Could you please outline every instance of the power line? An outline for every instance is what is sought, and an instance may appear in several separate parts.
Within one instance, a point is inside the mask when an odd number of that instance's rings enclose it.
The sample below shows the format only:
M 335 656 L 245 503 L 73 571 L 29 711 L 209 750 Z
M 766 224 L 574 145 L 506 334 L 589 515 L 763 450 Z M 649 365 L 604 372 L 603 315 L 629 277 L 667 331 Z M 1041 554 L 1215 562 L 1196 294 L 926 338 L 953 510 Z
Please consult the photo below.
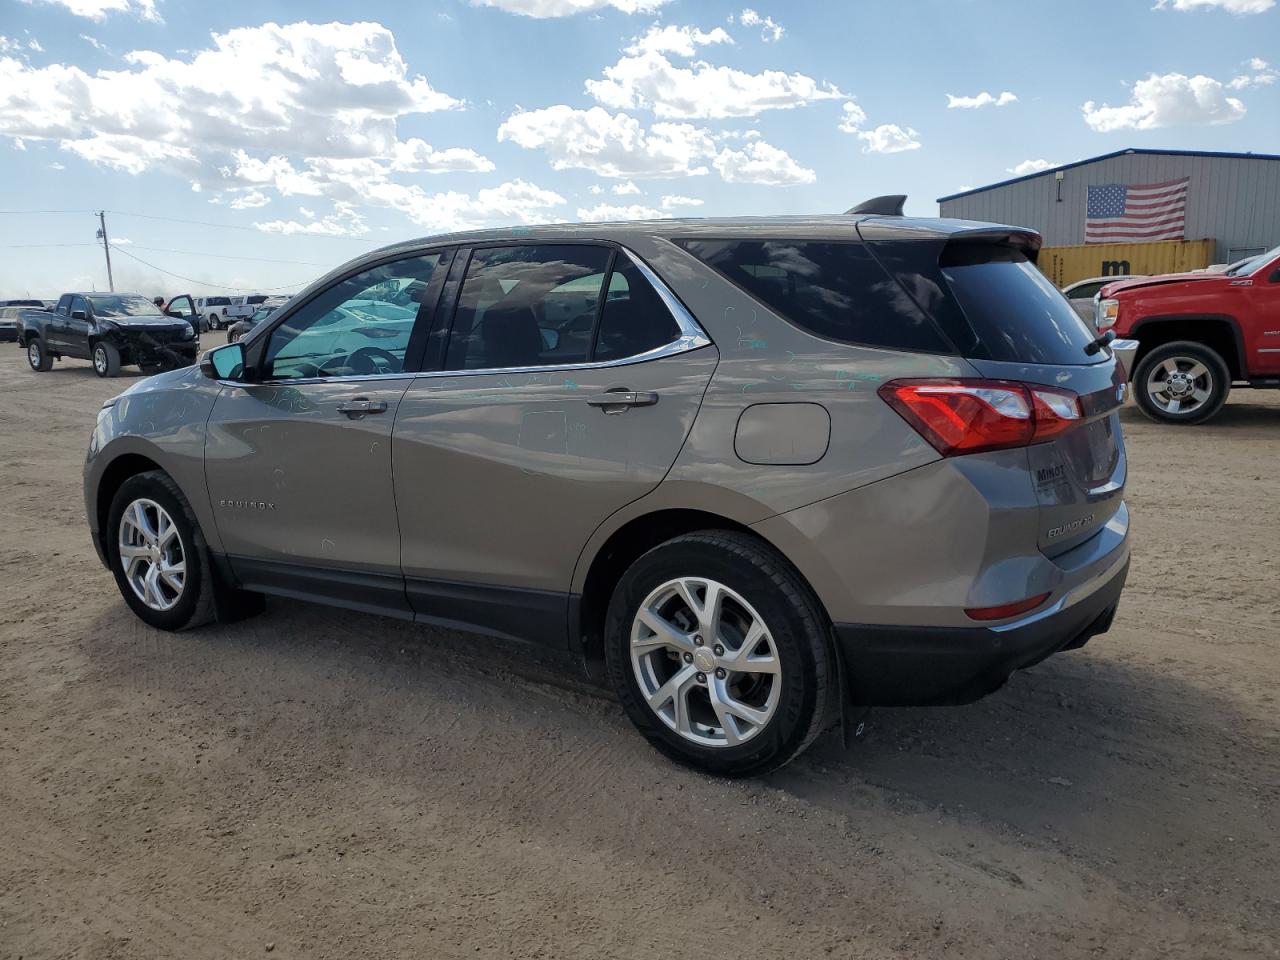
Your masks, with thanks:
M 291 289 L 296 289 L 304 285 L 306 281 L 273 287 L 242 288 L 229 285 L 212 283 L 191 278 L 171 271 L 144 260 L 131 253 L 123 247 L 112 245 L 112 249 L 146 266 L 159 272 L 183 281 L 205 287 L 249 293 Z
M 127 244 L 132 249 L 139 249 L 157 252 L 223 259 L 253 261 L 251 262 L 312 266 L 324 268 L 330 268 L 335 264 L 279 259 L 274 259 L 251 256 L 223 255 L 193 251 L 159 248 L 132 243 Z M 113 249 L 117 249 L 121 245 L 119 239 L 113 243 Z
M 97 242 L 76 242 L 74 243 L 18 244 L 10 244 L 0 245 L 0 249 L 24 249 L 47 248 L 64 248 L 69 247 L 98 246 Z

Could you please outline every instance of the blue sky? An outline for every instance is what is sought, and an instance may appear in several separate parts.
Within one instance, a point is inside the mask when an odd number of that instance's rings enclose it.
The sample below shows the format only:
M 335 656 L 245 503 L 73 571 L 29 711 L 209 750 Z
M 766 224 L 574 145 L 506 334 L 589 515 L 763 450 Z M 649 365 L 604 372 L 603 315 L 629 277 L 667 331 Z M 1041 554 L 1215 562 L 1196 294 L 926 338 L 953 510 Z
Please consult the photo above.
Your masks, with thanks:
M 363 4 L 156 0 L 0 0 L 0 211 L 74 211 L 0 215 L 0 297 L 106 285 L 91 209 L 107 208 L 118 285 L 150 294 L 300 286 L 330 266 L 384 242 L 467 227 L 563 220 L 838 211 L 879 193 L 907 192 L 909 214 L 935 215 L 937 196 L 1010 177 L 1030 162 L 1068 162 L 1129 146 L 1280 153 L 1280 9 L 1275 0 L 1061 0 L 1057 3 L 942 0 L 723 3 L 718 0 L 367 0 Z

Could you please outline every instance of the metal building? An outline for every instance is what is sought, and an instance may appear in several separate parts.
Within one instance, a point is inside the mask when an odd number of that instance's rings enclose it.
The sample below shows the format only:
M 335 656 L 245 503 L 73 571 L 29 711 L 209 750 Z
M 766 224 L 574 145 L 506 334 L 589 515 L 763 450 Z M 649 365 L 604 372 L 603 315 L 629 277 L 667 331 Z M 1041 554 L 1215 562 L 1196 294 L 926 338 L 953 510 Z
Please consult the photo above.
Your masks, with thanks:
M 1027 226 L 1039 231 L 1045 239 L 1041 264 L 1059 285 L 1090 276 L 1117 273 L 1159 273 L 1231 262 L 1280 244 L 1280 156 L 1265 154 L 1127 149 L 940 198 L 940 216 Z M 1188 177 L 1184 240 L 1191 243 L 1167 242 L 1086 245 L 1085 226 L 1089 186 L 1159 184 Z

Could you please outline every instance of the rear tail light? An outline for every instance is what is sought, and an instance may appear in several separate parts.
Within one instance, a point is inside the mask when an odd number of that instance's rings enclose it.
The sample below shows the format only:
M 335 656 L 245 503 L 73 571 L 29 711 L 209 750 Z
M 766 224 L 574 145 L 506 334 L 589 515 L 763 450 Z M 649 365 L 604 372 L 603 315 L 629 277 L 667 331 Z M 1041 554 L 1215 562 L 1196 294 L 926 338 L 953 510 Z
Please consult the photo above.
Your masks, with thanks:
M 895 380 L 880 386 L 879 395 L 940 453 L 949 456 L 1025 446 L 1050 439 L 1077 424 L 1083 417 L 1078 395 L 1068 390 L 1014 382 L 960 379 L 933 380 Z

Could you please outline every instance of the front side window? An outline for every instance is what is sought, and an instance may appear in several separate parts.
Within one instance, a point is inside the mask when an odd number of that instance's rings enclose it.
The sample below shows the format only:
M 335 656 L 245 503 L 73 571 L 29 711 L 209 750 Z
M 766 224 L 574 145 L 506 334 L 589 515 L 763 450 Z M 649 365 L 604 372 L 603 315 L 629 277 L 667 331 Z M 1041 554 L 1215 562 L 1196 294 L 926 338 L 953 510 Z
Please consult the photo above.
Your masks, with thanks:
M 377 375 L 403 371 L 406 351 L 433 273 L 442 257 L 434 252 L 368 269 L 334 285 L 300 308 L 271 333 L 264 360 L 264 377 L 275 380 L 323 377 Z M 429 322 L 430 304 L 423 312 L 424 322 Z
M 467 270 L 453 324 L 446 365 L 450 369 L 488 369 L 581 363 L 588 359 L 600 306 L 600 297 L 612 252 L 605 246 L 550 244 L 484 248 L 474 251 Z

